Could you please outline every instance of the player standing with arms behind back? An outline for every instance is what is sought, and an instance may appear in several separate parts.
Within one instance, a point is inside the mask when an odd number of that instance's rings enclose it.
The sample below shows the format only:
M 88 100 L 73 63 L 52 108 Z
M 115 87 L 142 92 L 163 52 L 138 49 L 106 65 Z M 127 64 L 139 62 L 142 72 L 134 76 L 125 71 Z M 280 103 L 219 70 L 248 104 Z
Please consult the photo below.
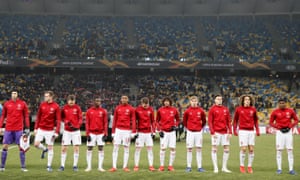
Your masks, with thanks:
M 59 105 L 55 102 L 54 101 L 54 93 L 51 91 L 46 91 L 44 94 L 44 102 L 41 103 L 38 110 L 37 117 L 35 122 L 35 126 L 34 130 L 35 136 L 34 146 L 37 148 L 42 150 L 41 158 L 43 159 L 46 152 L 48 152 L 48 156 L 47 169 L 48 172 L 52 172 L 53 170 L 51 166 L 52 164 L 54 153 L 53 147 L 55 139 L 58 137 L 60 128 L 61 116 L 60 109 Z M 45 142 L 48 146 L 46 148 L 41 142 L 45 137 Z M 56 131 L 55 129 L 56 126 Z
M 259 129 L 257 112 L 255 107 L 254 106 L 254 101 L 252 96 L 248 95 L 242 95 L 240 98 L 241 106 L 240 106 L 235 109 L 234 120 L 234 135 L 239 136 L 240 154 L 240 171 L 241 173 L 245 173 L 245 168 L 244 164 L 247 148 L 248 150 L 248 167 L 247 169 L 248 173 L 252 174 L 253 172 L 252 165 L 254 158 L 255 133 L 256 131 L 256 135 L 259 136 L 260 134 Z
M 136 113 L 137 129 L 138 135 L 135 146 L 136 146 L 135 153 L 135 159 L 134 157 L 135 164 L 134 171 L 138 171 L 139 170 L 139 166 L 140 154 L 142 148 L 146 143 L 148 157 L 149 167 L 149 171 L 154 171 L 155 169 L 153 166 L 153 151 L 152 149 L 153 145 L 153 141 L 152 136 L 155 136 L 155 130 L 154 113 L 153 108 L 149 106 L 149 98 L 145 97 L 141 99 L 141 105 L 137 107 L 135 111 Z
M 232 173 L 231 172 L 227 167 L 227 163 L 229 156 L 229 148 L 231 135 L 232 133 L 231 118 L 229 110 L 227 107 L 223 106 L 223 100 L 221 95 L 216 95 L 215 98 L 215 103 L 210 109 L 208 115 L 208 120 L 211 137 L 212 146 L 212 150 L 211 155 L 214 168 L 214 173 L 218 173 L 217 152 L 217 146 L 221 143 L 224 149 L 223 153 L 222 172 L 228 173 Z
M 113 142 L 114 146 L 112 156 L 113 162 L 113 166 L 109 171 L 114 173 L 117 169 L 117 162 L 119 146 L 123 144 L 124 148 L 123 171 L 128 172 L 131 170 L 126 166 L 128 165 L 129 153 L 129 148 L 131 140 L 132 137 L 133 139 L 136 135 L 136 124 L 135 109 L 129 104 L 128 103 L 129 99 L 127 95 L 122 95 L 121 98 L 121 104 L 116 107 L 114 113 L 114 117 L 112 131 Z
M 8 148 L 9 144 L 15 143 L 19 146 L 20 152 L 19 152 L 21 164 L 21 170 L 24 172 L 29 171 L 26 169 L 25 162 L 25 151 L 23 151 L 20 147 L 20 137 L 21 139 L 23 133 L 29 134 L 29 116 L 27 104 L 22 99 L 21 101 L 18 97 L 18 92 L 14 90 L 11 93 L 11 100 L 8 100 L 4 105 L 2 115 L 0 121 L 0 134 L 2 133 L 1 131 L 4 121 L 6 122 L 4 135 L 3 136 L 3 147 L 1 155 L 1 164 L 0 171 L 4 171 L 5 169 L 6 161 L 8 152 Z M 23 131 L 24 127 L 26 129 Z
M 172 101 L 169 97 L 165 97 L 162 101 L 163 106 L 158 109 L 157 114 L 157 128 L 159 132 L 160 138 L 160 166 L 158 170 L 160 171 L 164 171 L 164 162 L 166 150 L 166 148 L 170 147 L 170 157 L 169 162 L 168 171 L 173 171 L 175 170 L 173 166 L 176 154 L 176 130 L 179 123 L 180 123 L 179 114 L 178 110 L 174 107 L 172 105 Z
M 63 108 L 61 112 L 61 116 L 62 120 L 64 123 L 64 130 L 62 139 L 61 160 L 61 166 L 58 171 L 64 171 L 65 167 L 65 163 L 67 155 L 67 151 L 68 147 L 72 143 L 74 147 L 73 162 L 73 171 L 78 171 L 78 165 L 77 167 L 79 156 L 79 145 L 81 145 L 81 138 L 80 127 L 82 123 L 82 111 L 80 107 L 76 103 L 75 105 L 76 99 L 75 95 L 69 95 L 67 98 L 67 103 Z
M 191 172 L 192 170 L 192 149 L 195 145 L 196 147 L 196 156 L 197 162 L 198 172 L 205 172 L 205 171 L 202 167 L 202 153 L 203 133 L 203 129 L 206 124 L 206 116 L 204 110 L 200 107 L 198 105 L 198 97 L 196 96 L 191 96 L 190 99 L 190 107 L 184 112 L 183 121 L 183 125 L 186 127 L 187 131 L 186 145 L 187 149 L 187 165 L 186 172 Z
M 299 120 L 294 110 L 286 107 L 286 101 L 283 97 L 278 100 L 278 108 L 272 111 L 270 118 L 270 125 L 275 128 L 277 129 L 276 134 L 276 149 L 277 153 L 276 157 L 278 170 L 277 168 L 277 174 L 282 174 L 282 152 L 285 147 L 287 149 L 289 168 L 289 174 L 293 175 L 297 174 L 296 173 L 293 168 L 294 161 L 293 152 L 293 141 L 292 128 L 297 126 Z
M 87 172 L 91 171 L 92 167 L 92 154 L 93 148 L 96 144 L 97 142 L 98 148 L 98 171 L 102 172 L 106 171 L 103 168 L 104 155 L 104 151 L 103 148 L 105 144 L 105 140 L 107 139 L 108 129 L 108 119 L 107 110 L 103 108 L 101 108 L 101 101 L 100 97 L 95 97 L 94 100 L 94 106 L 88 109 L 86 115 L 86 126 L 87 148 L 86 156 L 87 164 L 87 168 L 84 170 Z

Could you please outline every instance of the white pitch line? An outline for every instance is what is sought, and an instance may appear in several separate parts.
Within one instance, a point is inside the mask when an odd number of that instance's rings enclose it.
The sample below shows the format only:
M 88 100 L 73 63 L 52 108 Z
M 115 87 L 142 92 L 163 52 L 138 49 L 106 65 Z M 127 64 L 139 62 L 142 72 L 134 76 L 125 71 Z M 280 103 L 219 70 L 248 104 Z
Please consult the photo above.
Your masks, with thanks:
M 19 146 L 13 145 L 15 146 L 11 146 L 7 149 L 12 149 L 17 147 Z M 2 152 L 2 148 L 0 151 L 1 152 Z

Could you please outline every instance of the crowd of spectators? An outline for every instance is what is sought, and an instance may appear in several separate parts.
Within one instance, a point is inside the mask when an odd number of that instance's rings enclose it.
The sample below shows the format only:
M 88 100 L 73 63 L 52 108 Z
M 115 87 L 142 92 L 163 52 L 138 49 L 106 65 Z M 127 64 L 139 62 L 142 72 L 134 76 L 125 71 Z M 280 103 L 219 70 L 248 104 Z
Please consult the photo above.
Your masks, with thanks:
M 181 114 L 188 107 L 189 103 L 188 98 L 192 95 L 197 95 L 200 101 L 200 105 L 206 112 L 212 106 L 214 94 L 222 94 L 224 98 L 224 104 L 229 107 L 232 113 L 239 102 L 239 96 L 246 93 L 251 94 L 255 97 L 255 105 L 262 117 L 261 123 L 265 123 L 272 108 L 276 107 L 278 98 L 283 97 L 288 98 L 288 104 L 294 108 L 300 108 L 300 99 L 298 86 L 294 83 L 295 89 L 291 90 L 289 81 L 287 80 L 269 77 L 264 78 L 260 77 L 217 76 L 210 78 L 202 76 L 188 75 L 174 75 L 166 73 L 159 75 L 131 75 L 127 73 L 118 73 L 110 71 L 109 72 L 89 73 L 51 74 L 32 73 L 20 74 L 13 73 L 0 75 L 0 86 L 1 90 L 0 95 L 0 102 L 3 102 L 10 97 L 10 93 L 12 89 L 18 89 L 21 98 L 26 101 L 32 114 L 35 114 L 40 103 L 43 99 L 43 92 L 46 90 L 51 90 L 55 92 L 56 96 L 56 101 L 62 106 L 64 105 L 67 95 L 71 93 L 77 95 L 77 103 L 81 106 L 83 111 L 86 111 L 92 104 L 93 97 L 100 96 L 102 100 L 102 105 L 111 113 L 116 105 L 118 105 L 121 95 L 125 94 L 129 95 L 130 102 L 133 106 L 137 106 L 141 98 L 145 96 L 149 97 L 151 105 L 157 110 L 161 105 L 161 101 L 165 96 L 169 96 L 174 101 L 174 105 L 178 108 Z
M 300 41 L 298 32 L 300 24 L 299 16 L 295 15 L 287 20 L 286 17 L 274 18 L 270 15 L 271 22 L 268 17 L 250 16 L 193 17 L 107 17 L 85 16 L 66 16 L 62 17 L 58 16 L 30 15 L 1 15 L 0 28 L 0 53 L 3 58 L 12 59 L 34 57 L 47 59 L 47 57 L 70 58 L 77 58 L 84 59 L 90 57 L 99 59 L 120 60 L 128 59 L 157 60 L 179 60 L 183 61 L 194 60 L 208 60 L 202 51 L 202 45 L 208 46 L 210 51 L 216 50 L 209 60 L 222 61 L 230 61 L 234 60 L 256 62 L 276 62 L 282 60 L 281 52 L 274 43 L 274 34 L 272 35 L 270 28 L 276 30 L 281 37 L 278 44 L 288 44 L 294 54 L 299 57 L 300 51 L 299 47 Z M 56 47 L 52 47 L 52 40 L 54 35 L 61 40 L 60 44 Z M 56 30 L 62 27 L 61 32 Z

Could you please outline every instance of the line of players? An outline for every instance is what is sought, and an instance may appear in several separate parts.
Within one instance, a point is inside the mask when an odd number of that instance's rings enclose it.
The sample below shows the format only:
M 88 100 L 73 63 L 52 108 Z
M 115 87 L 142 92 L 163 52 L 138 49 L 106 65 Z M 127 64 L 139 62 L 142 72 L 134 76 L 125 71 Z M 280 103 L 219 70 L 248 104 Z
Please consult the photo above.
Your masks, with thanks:
M 141 104 L 135 109 L 128 102 L 128 96 L 122 95 L 119 105 L 115 108 L 112 130 L 113 143 L 112 162 L 112 168 L 108 171 L 113 172 L 117 171 L 117 162 L 119 146 L 123 145 L 124 150 L 123 171 L 128 172 L 129 147 L 131 140 L 135 138 L 134 171 L 139 171 L 139 162 L 141 150 L 145 143 L 147 148 L 149 171 L 155 171 L 153 164 L 153 139 L 158 130 L 160 138 L 160 165 L 157 171 L 164 171 L 166 149 L 170 147 L 170 156 L 167 171 L 175 171 L 173 165 L 176 154 L 176 136 L 175 131 L 180 123 L 179 112 L 172 104 L 172 100 L 167 97 L 162 100 L 162 105 L 157 112 L 156 121 L 154 117 L 154 112 L 147 97 L 141 98 Z M 60 171 L 64 171 L 67 153 L 67 147 L 73 144 L 74 149 L 73 162 L 73 170 L 78 171 L 79 146 L 81 145 L 81 138 L 80 127 L 82 123 L 82 110 L 75 102 L 75 96 L 70 94 L 67 98 L 67 104 L 60 110 L 59 106 L 54 100 L 54 93 L 47 90 L 44 94 L 44 100 L 39 107 L 34 129 L 35 138 L 34 143 L 35 147 L 42 150 L 41 158 L 45 158 L 45 153 L 48 153 L 47 171 L 52 172 L 53 144 L 59 133 L 61 120 L 64 122 L 64 130 L 62 138 L 61 161 Z M 25 159 L 25 153 L 29 147 L 28 135 L 29 131 L 29 124 L 28 109 L 26 103 L 18 98 L 18 91 L 12 91 L 10 100 L 5 103 L 0 121 L 0 128 L 5 121 L 5 126 L 0 171 L 5 171 L 6 160 L 8 152 L 8 145 L 14 143 L 19 145 L 20 152 L 21 170 L 26 172 Z M 244 95 L 240 97 L 241 105 L 235 109 L 233 121 L 233 134 L 239 137 L 240 153 L 240 173 L 253 173 L 252 164 L 254 156 L 255 135 L 260 136 L 257 114 L 252 96 Z M 222 95 L 215 95 L 215 103 L 208 112 L 208 123 L 211 135 L 212 148 L 211 155 L 215 174 L 219 172 L 217 160 L 217 147 L 221 144 L 223 148 L 223 155 L 222 172 L 231 173 L 227 166 L 227 162 L 229 158 L 229 148 L 232 131 L 232 125 L 230 113 L 227 107 L 222 105 Z M 298 119 L 294 110 L 286 107 L 286 99 L 281 98 L 278 102 L 278 108 L 273 111 L 270 118 L 270 125 L 276 129 L 276 146 L 277 174 L 282 174 L 281 159 L 282 150 L 286 147 L 288 154 L 289 174 L 294 175 L 296 174 L 293 168 L 293 138 L 291 129 L 298 125 Z M 92 170 L 92 151 L 94 146 L 98 145 L 98 171 L 103 172 L 104 148 L 108 133 L 108 119 L 106 109 L 102 108 L 100 97 L 95 97 L 93 106 L 86 111 L 86 124 L 87 150 L 86 155 L 87 167 L 84 171 L 88 172 Z M 190 96 L 190 107 L 185 110 L 182 122 L 187 131 L 186 141 L 187 155 L 187 165 L 186 172 L 192 172 L 192 149 L 196 147 L 197 172 L 206 172 L 202 167 L 202 137 L 203 129 L 206 124 L 206 116 L 204 111 L 199 105 L 197 96 Z M 248 166 L 245 168 L 245 158 L 248 149 Z M 46 146 L 41 143 L 45 139 Z

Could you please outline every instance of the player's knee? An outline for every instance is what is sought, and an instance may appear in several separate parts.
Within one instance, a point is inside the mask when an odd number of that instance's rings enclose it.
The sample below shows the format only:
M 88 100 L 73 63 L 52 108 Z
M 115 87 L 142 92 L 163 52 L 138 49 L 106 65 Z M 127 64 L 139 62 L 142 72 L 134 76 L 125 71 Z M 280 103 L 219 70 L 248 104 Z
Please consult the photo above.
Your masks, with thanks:
M 175 152 L 177 150 L 174 148 L 170 148 L 171 153 L 172 152 Z
M 89 146 L 87 147 L 88 151 L 92 151 L 93 150 L 93 146 Z
M 147 149 L 148 151 L 152 151 L 153 147 L 152 149 L 152 146 L 148 146 Z
M 135 150 L 137 151 L 141 151 L 142 148 L 140 147 L 136 147 Z M 148 149 L 148 148 L 147 147 L 147 149 Z
M 34 142 L 34 146 L 37 148 L 38 148 L 40 143 L 38 142 Z
M 101 151 L 103 151 L 103 146 L 98 146 L 98 150 Z

